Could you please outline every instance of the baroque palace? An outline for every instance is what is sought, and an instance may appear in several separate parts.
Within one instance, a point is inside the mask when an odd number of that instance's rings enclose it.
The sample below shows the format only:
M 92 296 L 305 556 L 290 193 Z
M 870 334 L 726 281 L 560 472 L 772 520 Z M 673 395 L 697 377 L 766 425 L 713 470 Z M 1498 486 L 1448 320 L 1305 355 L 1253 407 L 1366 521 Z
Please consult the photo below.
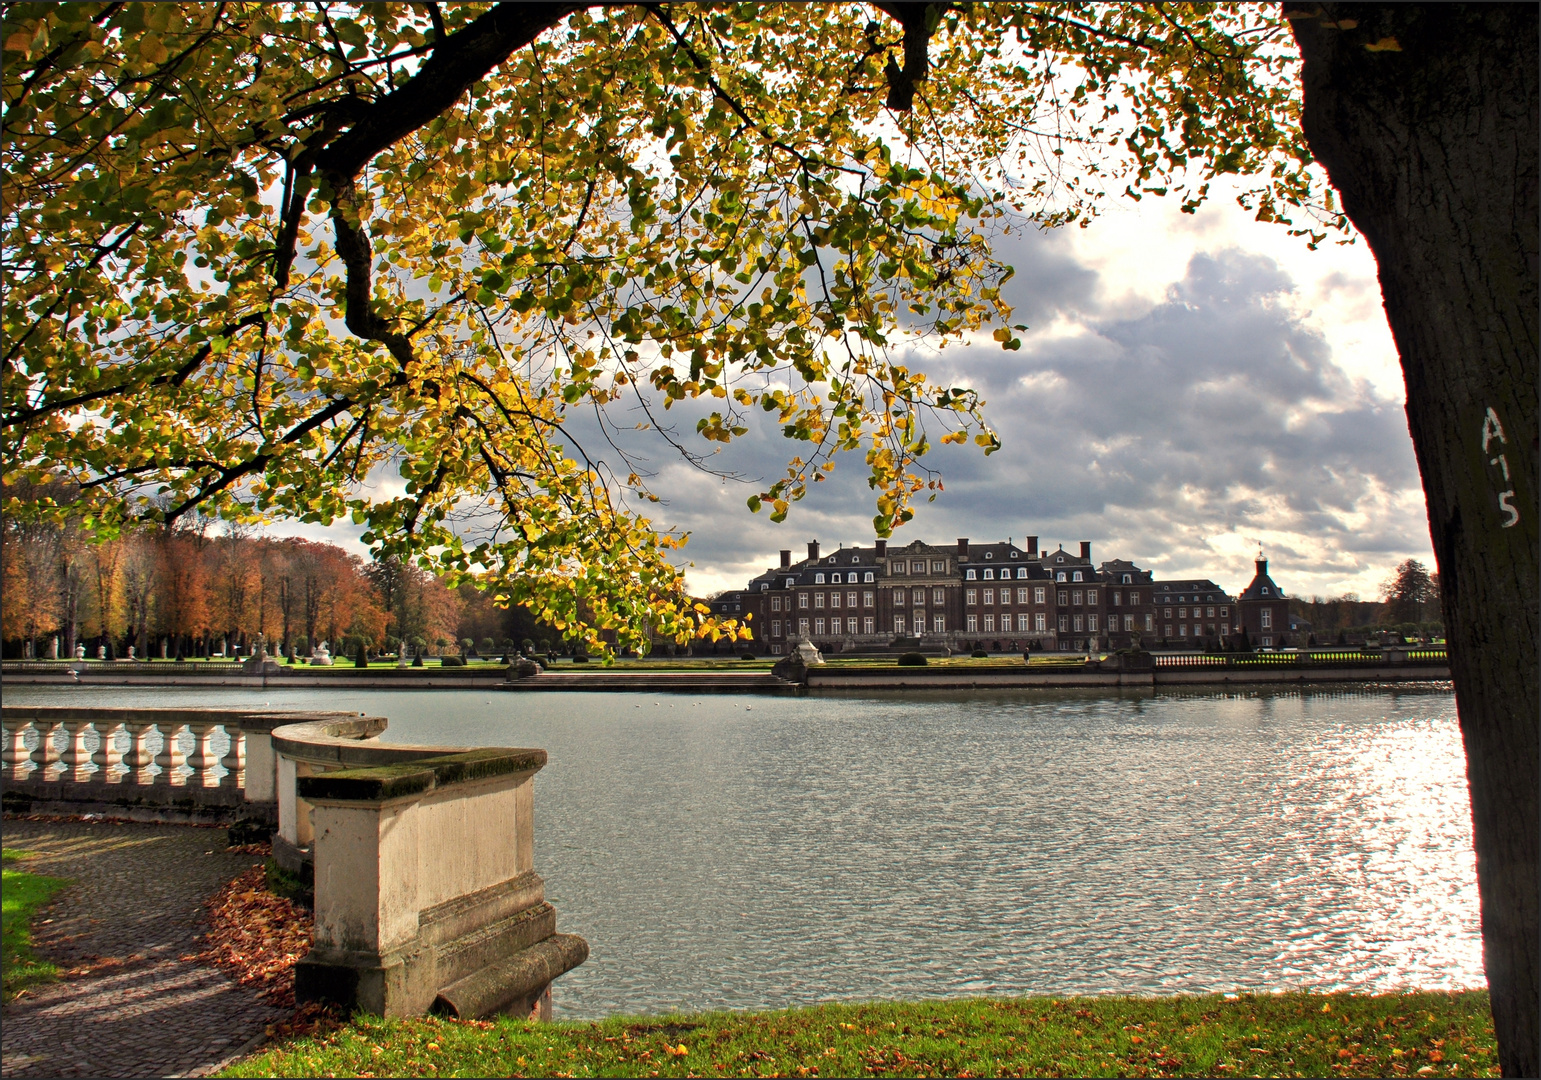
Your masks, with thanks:
M 950 548 L 918 541 L 892 549 L 885 540 L 822 555 L 818 541 L 809 542 L 805 559 L 793 563 L 791 550 L 780 551 L 780 564 L 751 579 L 745 589 L 725 593 L 711 600 L 713 614 L 748 621 L 756 642 L 773 655 L 783 655 L 804 638 L 825 652 L 878 652 L 915 648 L 1076 651 L 1144 646 L 1215 649 L 1246 633 L 1249 644 L 1269 649 L 1294 644 L 1285 595 L 1268 575 L 1266 559 L 1259 557 L 1253 582 L 1235 597 L 1208 579 L 1160 581 L 1131 562 L 1116 559 L 1093 565 L 1091 542 L 1081 541 L 1078 552 L 1038 550 L 1038 538 L 1030 535 L 1021 547 L 1010 541 L 976 544 L 962 537 Z

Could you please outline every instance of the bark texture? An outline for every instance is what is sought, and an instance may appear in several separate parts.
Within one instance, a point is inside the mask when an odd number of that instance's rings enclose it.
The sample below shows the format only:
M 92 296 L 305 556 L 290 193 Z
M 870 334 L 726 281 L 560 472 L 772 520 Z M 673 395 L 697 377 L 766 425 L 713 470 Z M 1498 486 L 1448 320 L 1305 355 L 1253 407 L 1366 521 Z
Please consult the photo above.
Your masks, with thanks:
M 1541 677 L 1538 673 L 1538 447 L 1537 405 L 1541 312 L 1538 260 L 1541 94 L 1538 89 L 1538 9 L 1537 5 L 1285 5 L 1304 59 L 1304 134 L 1377 259 L 1384 303 L 1404 370 L 1409 425 L 1426 495 L 1470 786 L 1486 967 L 1504 1076 L 1541 1076 L 1541 902 Z

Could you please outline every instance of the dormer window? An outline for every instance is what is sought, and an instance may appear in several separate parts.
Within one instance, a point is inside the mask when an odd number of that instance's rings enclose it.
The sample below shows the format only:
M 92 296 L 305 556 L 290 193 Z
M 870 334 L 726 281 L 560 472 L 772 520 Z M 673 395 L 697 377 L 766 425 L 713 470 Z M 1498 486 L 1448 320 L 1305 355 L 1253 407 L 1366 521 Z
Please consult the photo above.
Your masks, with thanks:
M 841 574 L 837 572 L 831 575 L 831 582 L 837 584 L 842 583 L 842 578 Z
M 815 584 L 824 584 L 826 577 L 824 573 L 817 573 L 815 577 Z
M 874 582 L 874 572 L 868 571 L 863 574 L 863 581 L 866 583 L 870 583 Z
M 968 569 L 966 572 L 966 580 L 976 580 L 976 570 L 972 569 Z
M 1056 563 L 1064 563 L 1064 556 L 1056 556 Z
M 1073 573 L 1072 580 L 1075 582 L 1080 582 L 1083 580 L 1082 571 L 1074 571 Z
M 1127 573 L 1122 575 L 1122 584 L 1128 584 L 1132 583 L 1132 575 Z
M 1010 557 L 1014 559 L 1018 557 L 1019 553 L 1013 549 L 1010 553 Z
M 837 560 L 837 556 L 831 556 L 827 558 L 826 562 L 830 564 L 834 564 Z
M 785 578 L 785 587 L 791 589 L 795 584 L 795 579 L 791 578 Z
M 1261 594 L 1265 596 L 1270 595 L 1270 590 L 1266 585 L 1261 588 Z
M 993 559 L 993 552 L 986 551 L 985 556 L 986 559 Z
M 1058 571 L 1056 574 L 1056 582 L 1065 582 L 1067 579 L 1067 575 L 1065 571 Z
M 1026 579 L 1028 575 L 1026 567 L 1018 567 L 1016 574 L 1017 578 L 1022 579 Z
M 986 568 L 983 572 L 983 578 L 986 580 L 993 580 L 994 576 L 994 573 L 992 569 Z
M 860 561 L 859 557 L 853 557 L 851 560 L 852 565 L 858 565 Z

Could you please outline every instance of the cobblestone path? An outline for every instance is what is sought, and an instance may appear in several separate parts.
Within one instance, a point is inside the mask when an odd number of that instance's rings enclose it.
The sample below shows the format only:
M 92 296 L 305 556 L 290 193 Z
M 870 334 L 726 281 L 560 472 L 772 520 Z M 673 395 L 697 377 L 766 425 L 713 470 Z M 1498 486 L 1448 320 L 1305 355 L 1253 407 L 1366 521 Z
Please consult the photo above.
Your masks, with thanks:
M 29 870 L 74 880 L 38 918 L 34 935 L 35 952 L 62 968 L 86 968 L 88 972 L 36 988 L 4 1009 L 0 1029 L 0 1075 L 7 1077 L 166 1077 L 201 1075 L 226 1060 L 283 1014 L 215 968 L 178 959 L 199 949 L 204 901 L 260 858 L 225 852 L 225 830 L 169 825 L 6 820 L 4 845 L 38 853 L 22 865 Z

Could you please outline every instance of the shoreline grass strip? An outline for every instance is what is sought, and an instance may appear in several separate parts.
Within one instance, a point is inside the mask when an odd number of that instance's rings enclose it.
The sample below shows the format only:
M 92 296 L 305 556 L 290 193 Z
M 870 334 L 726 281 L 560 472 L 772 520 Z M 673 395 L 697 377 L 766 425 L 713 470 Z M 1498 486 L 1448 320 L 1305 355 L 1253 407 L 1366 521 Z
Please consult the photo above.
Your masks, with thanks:
M 271 1047 L 224 1070 L 223 1076 L 1007 1076 L 1497 1076 L 1497 1057 L 1486 991 L 1362 995 L 1306 993 L 1182 997 L 1002 998 L 827 1005 L 774 1012 L 611 1018 L 601 1022 L 537 1024 L 513 1019 L 461 1022 L 432 1018 L 395 1021 L 360 1015 L 338 1028 Z

